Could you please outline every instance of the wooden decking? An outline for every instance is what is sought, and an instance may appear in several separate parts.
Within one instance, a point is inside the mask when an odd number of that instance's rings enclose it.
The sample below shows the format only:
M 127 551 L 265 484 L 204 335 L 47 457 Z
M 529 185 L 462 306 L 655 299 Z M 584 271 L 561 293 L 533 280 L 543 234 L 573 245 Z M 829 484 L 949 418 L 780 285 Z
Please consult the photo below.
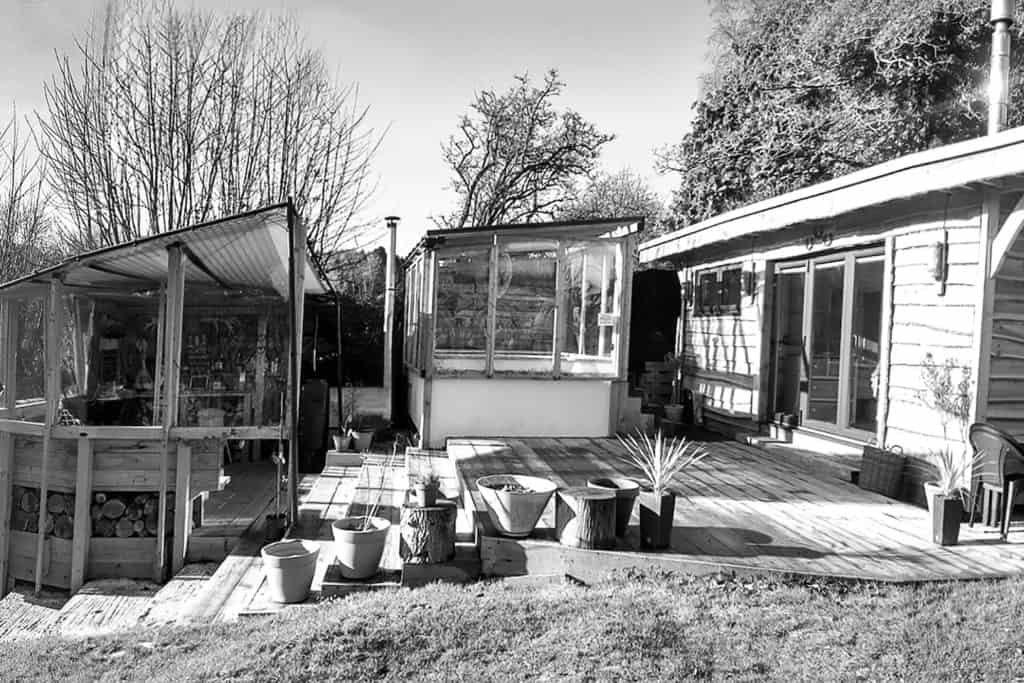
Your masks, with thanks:
M 1024 531 L 1019 524 L 1012 525 L 1008 543 L 1000 542 L 997 529 L 977 525 L 972 529 L 962 526 L 960 545 L 940 548 L 930 541 L 930 521 L 926 510 L 862 490 L 841 477 L 838 469 L 805 464 L 792 454 L 728 441 L 709 441 L 710 456 L 676 481 L 683 495 L 677 501 L 671 550 L 660 553 L 636 553 L 635 526 L 617 551 L 571 551 L 550 540 L 553 504 L 548 507 L 534 536 L 521 542 L 484 533 L 480 543 L 484 574 L 507 575 L 553 572 L 569 567 L 592 574 L 618 566 L 645 565 L 702 573 L 724 570 L 786 572 L 903 582 L 1009 576 L 1024 573 Z M 545 476 L 561 486 L 580 486 L 591 476 L 638 476 L 637 472 L 618 458 L 623 448 L 613 439 L 494 439 L 449 440 L 448 450 L 479 513 L 485 509 L 475 490 L 475 479 L 486 474 L 509 472 Z

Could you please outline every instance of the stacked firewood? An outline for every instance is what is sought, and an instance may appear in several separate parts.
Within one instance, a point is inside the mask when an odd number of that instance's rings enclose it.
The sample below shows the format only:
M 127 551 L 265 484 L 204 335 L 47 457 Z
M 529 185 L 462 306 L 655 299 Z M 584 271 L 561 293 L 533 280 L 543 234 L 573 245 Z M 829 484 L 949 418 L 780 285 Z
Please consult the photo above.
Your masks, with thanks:
M 159 493 L 108 493 L 98 492 L 93 495 L 90 511 L 92 522 L 92 536 L 97 537 L 116 537 L 120 538 L 156 536 L 158 529 L 157 523 L 159 511 Z M 167 535 L 172 534 L 174 499 L 173 494 L 167 494 Z
M 74 494 L 52 492 L 47 495 L 44 533 L 68 540 L 73 537 L 74 523 L 73 517 L 75 501 Z M 38 488 L 18 486 L 13 486 L 13 494 L 11 524 L 13 530 L 37 533 L 39 524 L 40 497 Z

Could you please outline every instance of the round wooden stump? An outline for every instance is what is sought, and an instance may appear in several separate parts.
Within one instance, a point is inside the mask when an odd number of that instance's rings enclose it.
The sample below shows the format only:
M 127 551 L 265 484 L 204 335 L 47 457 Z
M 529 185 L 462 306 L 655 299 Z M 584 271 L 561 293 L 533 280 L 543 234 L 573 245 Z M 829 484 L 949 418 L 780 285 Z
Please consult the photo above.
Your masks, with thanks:
M 439 500 L 434 506 L 420 507 L 407 503 L 402 507 L 400 541 L 400 556 L 406 562 L 414 564 L 436 564 L 453 560 L 455 553 L 455 543 L 457 506 L 453 501 Z
M 587 549 L 610 549 L 615 547 L 615 529 L 616 497 L 614 491 L 585 487 L 578 487 L 556 491 L 555 520 L 557 537 L 563 545 Z

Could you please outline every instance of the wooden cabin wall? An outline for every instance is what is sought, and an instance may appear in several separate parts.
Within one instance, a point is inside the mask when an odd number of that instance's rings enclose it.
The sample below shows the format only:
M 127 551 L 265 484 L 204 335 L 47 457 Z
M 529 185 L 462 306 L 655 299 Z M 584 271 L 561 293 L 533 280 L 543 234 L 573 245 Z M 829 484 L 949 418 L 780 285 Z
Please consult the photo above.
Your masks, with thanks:
M 760 372 L 762 363 L 761 328 L 763 316 L 763 295 L 765 291 L 765 261 L 753 261 L 756 271 L 756 291 L 754 296 L 742 295 L 739 312 L 717 315 L 695 316 L 693 301 L 686 303 L 677 355 L 684 357 L 683 387 L 704 395 L 704 405 L 710 420 L 721 419 L 736 427 L 749 427 L 758 420 Z M 684 268 L 679 271 L 681 282 L 693 282 L 698 272 L 708 268 L 742 264 L 749 270 L 751 262 L 734 259 L 703 264 L 699 267 Z
M 993 312 L 990 370 L 986 420 L 998 428 L 1008 432 L 1018 439 L 1024 439 L 1024 235 L 1020 235 L 1014 242 L 996 276 Z M 1003 206 L 1003 220 L 1017 197 L 1004 197 Z
M 955 420 L 945 419 L 945 438 L 943 438 L 944 417 L 926 405 L 922 397 L 924 382 L 922 374 L 928 353 L 938 366 L 951 359 L 955 365 L 954 381 L 960 380 L 959 368 L 969 368 L 973 376 L 977 375 L 972 355 L 976 309 L 980 304 L 982 294 L 977 288 L 980 244 L 981 202 L 951 210 L 945 216 L 924 214 L 907 220 L 908 225 L 893 235 L 890 338 L 891 342 L 887 397 L 888 414 L 878 416 L 885 421 L 885 442 L 887 446 L 899 445 L 912 458 L 907 473 L 915 484 L 927 476 L 925 462 L 931 452 L 949 447 L 958 452 L 961 447 L 960 427 Z M 947 274 L 944 293 L 930 272 L 935 244 L 942 241 L 945 234 L 948 245 Z

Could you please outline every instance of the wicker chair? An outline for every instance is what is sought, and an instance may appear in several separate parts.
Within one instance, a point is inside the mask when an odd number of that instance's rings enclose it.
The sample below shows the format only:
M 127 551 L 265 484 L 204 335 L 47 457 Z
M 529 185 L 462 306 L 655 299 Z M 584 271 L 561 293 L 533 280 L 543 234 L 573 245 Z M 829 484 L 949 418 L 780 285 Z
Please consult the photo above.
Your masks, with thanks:
M 970 426 L 969 439 L 975 453 L 980 456 L 973 475 L 974 481 L 970 504 L 970 514 L 969 525 L 973 526 L 978 499 L 984 489 L 1001 493 L 1003 510 L 1000 528 L 1001 539 L 1006 540 L 1014 499 L 1018 491 L 1018 483 L 1024 480 L 1024 447 L 1010 435 L 986 423 L 977 423 Z

